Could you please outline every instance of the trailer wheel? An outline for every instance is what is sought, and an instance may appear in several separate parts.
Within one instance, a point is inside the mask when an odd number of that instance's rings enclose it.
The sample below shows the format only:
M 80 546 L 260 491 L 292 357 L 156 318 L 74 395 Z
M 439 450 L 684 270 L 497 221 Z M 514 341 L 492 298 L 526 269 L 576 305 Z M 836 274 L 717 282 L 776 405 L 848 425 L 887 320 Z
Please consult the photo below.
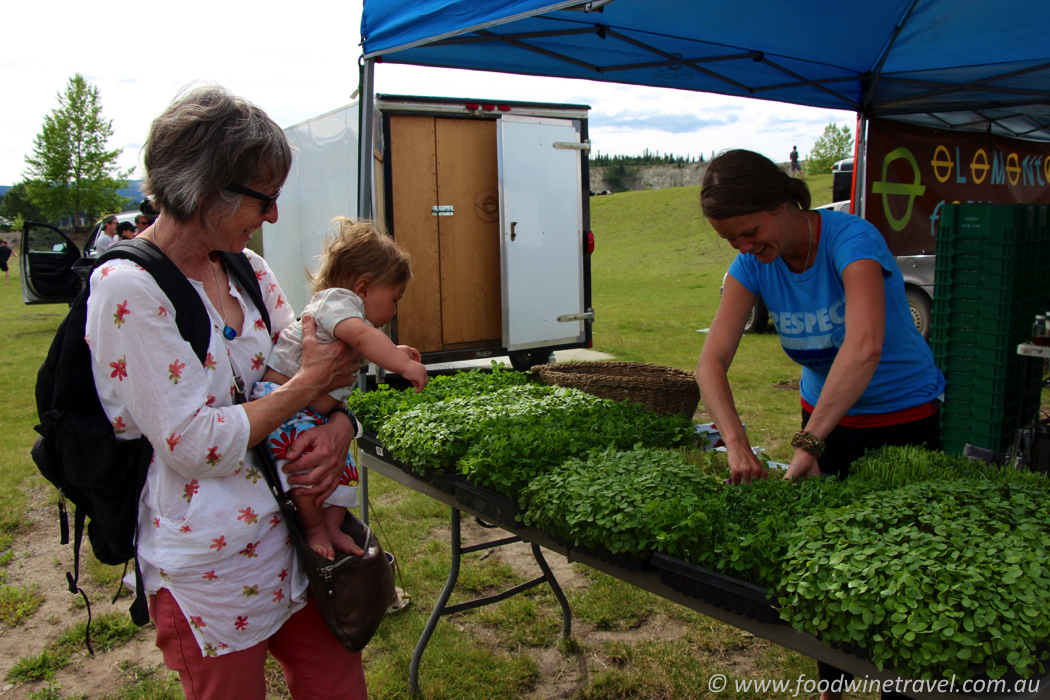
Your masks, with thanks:
M 913 320 L 917 329 L 925 340 L 929 340 L 932 322 L 932 311 L 929 297 L 922 291 L 918 289 L 907 289 L 906 294 Z
M 744 327 L 744 333 L 754 333 L 762 331 L 768 324 L 769 317 L 767 308 L 761 298 L 757 298 L 749 315 Z
M 524 372 L 529 370 L 533 365 L 549 364 L 551 352 L 548 350 L 539 350 L 537 351 L 527 351 L 513 352 L 509 353 L 509 357 L 512 367 L 515 371 Z

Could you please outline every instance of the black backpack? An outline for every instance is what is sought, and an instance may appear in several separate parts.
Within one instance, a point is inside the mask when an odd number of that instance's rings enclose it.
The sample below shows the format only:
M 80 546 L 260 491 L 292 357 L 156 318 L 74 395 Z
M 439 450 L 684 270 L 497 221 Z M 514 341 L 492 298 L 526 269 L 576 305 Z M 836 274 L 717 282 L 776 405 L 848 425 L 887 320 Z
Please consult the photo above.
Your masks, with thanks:
M 86 519 L 89 540 L 97 560 L 108 565 L 126 564 L 136 557 L 134 540 L 137 527 L 139 499 L 154 450 L 146 437 L 118 440 L 98 398 L 91 366 L 90 350 L 85 340 L 87 302 L 90 291 L 88 279 L 60 325 L 36 380 L 36 399 L 40 425 L 35 426 L 40 435 L 30 453 L 44 477 L 59 489 L 61 545 L 70 542 L 66 498 L 74 505 L 73 573 L 66 572 L 70 592 L 86 596 L 79 586 L 79 551 Z M 200 296 L 180 270 L 152 242 L 137 238 L 114 244 L 93 263 L 92 269 L 112 259 L 130 259 L 151 274 L 171 303 L 180 335 L 189 342 L 203 365 L 211 332 L 211 322 Z M 270 320 L 254 270 L 245 254 L 220 253 L 227 270 L 240 289 L 253 301 L 269 330 Z M 146 598 L 136 558 L 138 586 L 130 611 L 133 621 L 140 626 L 149 622 Z M 88 604 L 88 631 L 92 613 Z

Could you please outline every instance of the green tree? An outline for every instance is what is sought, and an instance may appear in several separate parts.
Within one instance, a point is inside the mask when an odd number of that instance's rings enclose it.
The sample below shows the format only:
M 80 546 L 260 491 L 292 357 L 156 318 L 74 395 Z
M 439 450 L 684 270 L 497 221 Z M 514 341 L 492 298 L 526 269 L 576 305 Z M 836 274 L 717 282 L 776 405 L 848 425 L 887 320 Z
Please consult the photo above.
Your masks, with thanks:
M 39 207 L 29 200 L 27 193 L 27 182 L 20 182 L 10 188 L 0 201 L 0 218 L 12 222 L 19 217 L 24 220 L 47 221 L 46 217 Z
M 69 81 L 64 93 L 58 93 L 59 107 L 45 117 L 42 131 L 35 139 L 33 155 L 25 157 L 28 167 L 27 193 L 29 198 L 51 220 L 68 214 L 76 224 L 85 215 L 85 223 L 95 220 L 101 212 L 120 210 L 126 200 L 115 191 L 127 186 L 126 179 L 131 171 L 121 172 L 115 164 L 123 149 L 107 150 L 107 143 L 112 133 L 112 121 L 103 118 L 100 91 L 77 73 Z
M 821 137 L 817 139 L 806 163 L 806 170 L 811 175 L 830 173 L 832 167 L 835 162 L 853 155 L 853 137 L 848 126 L 840 128 L 833 123 L 828 123 Z

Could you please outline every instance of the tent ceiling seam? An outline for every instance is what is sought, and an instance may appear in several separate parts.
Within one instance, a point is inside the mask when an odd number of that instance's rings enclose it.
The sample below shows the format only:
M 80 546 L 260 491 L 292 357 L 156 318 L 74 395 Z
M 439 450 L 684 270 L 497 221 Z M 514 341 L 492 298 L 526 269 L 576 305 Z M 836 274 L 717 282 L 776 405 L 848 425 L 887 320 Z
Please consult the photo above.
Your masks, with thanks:
M 872 77 L 870 82 L 866 87 L 862 84 L 862 94 L 860 111 L 867 110 L 870 106 L 872 97 L 886 61 L 902 29 L 911 16 L 919 0 L 914 0 L 903 16 L 897 23 L 891 36 L 888 40 L 874 68 L 869 72 Z
M 523 41 L 501 38 L 503 42 L 509 45 L 553 58 L 595 72 L 601 72 L 599 66 L 556 52 L 538 47 Z
M 932 84 L 940 84 L 940 88 L 895 100 L 889 100 L 882 103 L 882 107 L 892 107 L 898 104 L 926 98 L 930 98 L 977 88 L 981 88 L 991 91 L 1004 91 L 1014 94 L 1026 94 L 1033 91 L 989 85 L 989 83 L 1028 74 L 1039 71 L 1044 71 L 1050 68 L 1050 62 L 1039 65 L 960 84 L 947 84 L 941 81 L 928 81 Z M 897 78 L 898 83 L 908 80 L 917 82 L 921 79 L 905 78 Z M 1044 91 L 1034 91 L 1034 94 L 1042 96 L 1048 93 Z
M 479 30 L 476 36 L 458 36 L 433 42 L 430 46 L 449 46 L 504 41 L 508 39 L 519 40 L 538 38 L 546 38 L 562 36 L 572 36 L 595 33 L 594 29 L 590 26 L 574 29 L 524 32 L 509 34 L 501 34 L 489 31 Z
M 536 9 L 466 28 L 449 32 L 443 35 L 426 38 L 381 51 L 368 53 L 361 57 L 365 60 L 373 59 L 384 54 L 390 54 L 424 46 L 448 38 L 492 27 L 510 23 L 537 16 L 543 14 L 575 6 L 581 3 L 577 0 L 569 0 L 545 7 Z M 362 45 L 368 41 L 369 37 L 362 35 L 361 39 Z
M 673 59 L 678 62 L 678 57 L 674 55 L 623 34 L 615 30 L 607 28 L 605 33 L 624 42 L 654 53 L 668 59 Z M 720 80 L 749 93 L 753 92 L 749 86 L 705 68 L 695 63 L 691 63 L 681 59 L 682 65 L 687 65 L 695 70 L 715 79 Z
M 713 57 L 683 58 L 674 57 L 674 58 L 661 61 L 642 63 L 621 64 L 603 67 L 601 72 L 614 72 L 626 70 L 639 69 L 658 67 L 667 67 L 680 64 L 687 65 L 691 65 L 699 63 L 707 63 L 734 60 L 738 60 L 746 58 L 751 59 L 753 54 L 752 53 L 718 56 Z
M 824 86 L 820 84 L 813 84 L 814 87 L 836 98 L 845 102 L 854 110 L 859 110 L 859 103 L 855 102 L 844 95 Z M 800 81 L 808 81 L 805 77 L 790 70 L 763 56 L 762 62 Z

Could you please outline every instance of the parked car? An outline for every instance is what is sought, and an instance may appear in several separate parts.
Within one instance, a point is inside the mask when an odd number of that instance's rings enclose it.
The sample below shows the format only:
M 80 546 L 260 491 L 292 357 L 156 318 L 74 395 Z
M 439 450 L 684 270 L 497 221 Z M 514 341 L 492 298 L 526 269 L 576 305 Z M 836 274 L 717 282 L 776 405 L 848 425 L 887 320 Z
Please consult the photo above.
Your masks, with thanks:
M 95 242 L 102 228 L 101 219 L 92 229 L 85 240 L 82 249 L 63 231 L 47 223 L 26 221 L 21 234 L 21 253 L 19 260 L 23 300 L 25 304 L 72 303 L 84 283 L 78 271 L 86 276 L 91 268 L 91 262 L 96 255 Z M 118 222 L 133 222 L 140 212 L 136 210 L 117 213 Z
M 851 194 L 853 178 L 854 160 L 852 157 L 834 162 L 832 169 L 833 178 L 832 193 L 833 201 L 837 203 L 844 201 L 848 202 L 851 198 Z M 848 211 L 848 204 L 845 210 Z

